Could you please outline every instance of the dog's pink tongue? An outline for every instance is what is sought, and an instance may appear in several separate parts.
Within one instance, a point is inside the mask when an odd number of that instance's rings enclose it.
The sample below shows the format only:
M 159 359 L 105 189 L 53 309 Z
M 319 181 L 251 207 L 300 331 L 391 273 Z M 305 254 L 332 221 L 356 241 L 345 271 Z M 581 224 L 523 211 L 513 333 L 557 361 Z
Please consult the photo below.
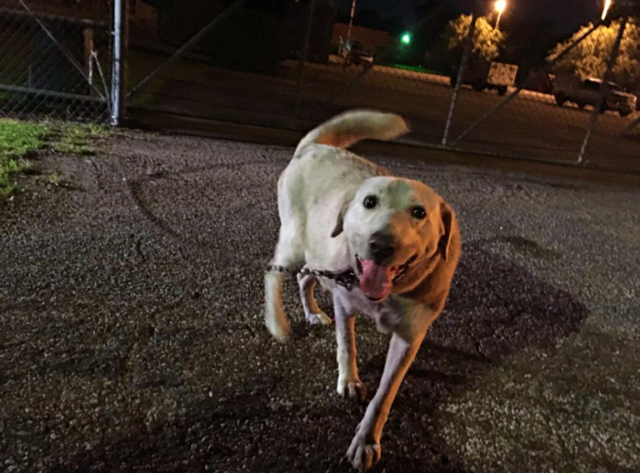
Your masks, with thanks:
M 360 280 L 360 286 L 365 295 L 373 299 L 381 299 L 388 295 L 392 285 L 392 276 L 390 267 L 378 264 L 371 260 L 362 260 L 362 274 Z

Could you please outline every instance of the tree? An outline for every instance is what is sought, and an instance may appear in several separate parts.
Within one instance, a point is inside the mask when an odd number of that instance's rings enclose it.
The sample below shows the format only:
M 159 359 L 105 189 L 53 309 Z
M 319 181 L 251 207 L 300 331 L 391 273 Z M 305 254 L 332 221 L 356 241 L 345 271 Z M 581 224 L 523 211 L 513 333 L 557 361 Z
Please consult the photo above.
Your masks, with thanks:
M 601 26 L 583 40 L 553 66 L 556 72 L 566 72 L 575 74 L 583 79 L 590 77 L 603 78 L 621 23 L 619 18 L 608 26 Z M 611 72 L 611 79 L 619 84 L 629 88 L 640 86 L 640 21 L 636 18 L 630 18 L 623 35 L 618 56 Z M 581 28 L 571 38 L 556 45 L 547 57 L 547 61 L 551 62 L 563 51 L 572 45 L 578 38 L 586 33 L 594 25 L 590 24 Z
M 479 57 L 488 61 L 491 61 L 497 58 L 506 41 L 506 35 L 503 31 L 496 29 L 489 23 L 485 17 L 477 17 L 473 41 L 472 53 Z M 463 15 L 450 22 L 445 37 L 447 44 L 449 50 L 459 50 L 463 48 L 471 25 L 471 15 Z
M 564 35 L 558 34 L 555 30 L 555 25 L 553 19 L 543 18 L 516 18 L 508 17 L 501 23 L 504 30 L 508 31 L 508 41 L 501 57 L 507 62 L 527 67 L 540 67 L 544 65 L 550 49 L 556 45 L 560 39 L 564 38 Z M 531 40 L 535 37 L 535 41 Z
M 416 17 L 422 22 L 421 26 L 415 34 L 417 42 L 425 45 L 425 49 L 429 49 L 435 45 L 442 37 L 450 21 L 456 19 L 462 12 L 449 0 L 430 0 L 427 2 L 419 4 L 416 8 Z
M 460 15 L 461 11 L 448 0 L 430 0 L 427 2 L 419 4 L 416 8 L 416 16 L 420 22 L 415 30 L 414 28 L 411 52 L 411 61 L 412 65 L 427 65 L 438 70 L 443 61 L 442 60 L 434 61 L 433 54 L 434 49 L 438 48 L 449 22 Z M 445 55 L 441 55 L 441 59 L 446 59 Z M 450 66 L 442 69 L 448 71 Z

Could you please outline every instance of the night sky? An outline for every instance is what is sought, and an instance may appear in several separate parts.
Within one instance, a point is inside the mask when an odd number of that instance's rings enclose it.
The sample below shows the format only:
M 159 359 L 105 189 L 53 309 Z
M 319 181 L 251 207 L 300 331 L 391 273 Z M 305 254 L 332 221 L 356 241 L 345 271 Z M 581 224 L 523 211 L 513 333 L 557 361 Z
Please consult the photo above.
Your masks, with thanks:
M 508 8 L 503 17 L 506 25 L 510 16 L 515 20 L 522 20 L 533 17 L 550 19 L 554 21 L 556 30 L 560 33 L 567 34 L 574 32 L 579 26 L 598 19 L 602 9 L 603 0 L 508 0 Z M 376 9 L 381 16 L 389 17 L 400 16 L 407 19 L 409 24 L 415 20 L 415 9 L 416 5 L 429 2 L 422 0 L 357 0 L 357 9 Z M 473 0 L 449 0 L 456 6 L 463 10 L 470 12 L 473 5 Z M 337 0 L 337 4 L 341 10 L 348 11 L 352 0 Z M 493 1 L 487 1 L 486 3 L 490 8 Z

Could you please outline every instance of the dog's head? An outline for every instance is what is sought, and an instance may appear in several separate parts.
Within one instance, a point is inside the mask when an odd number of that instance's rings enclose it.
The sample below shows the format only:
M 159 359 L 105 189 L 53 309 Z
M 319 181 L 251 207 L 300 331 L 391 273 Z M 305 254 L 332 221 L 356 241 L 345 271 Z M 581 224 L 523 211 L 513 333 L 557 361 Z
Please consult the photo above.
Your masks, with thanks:
M 360 278 L 360 286 L 363 292 L 370 300 L 378 302 L 384 300 L 394 290 L 394 281 L 410 264 L 434 258 L 447 259 L 450 244 L 454 214 L 450 206 L 428 186 L 416 181 L 385 176 L 367 179 L 358 190 L 353 200 L 342 209 L 332 236 L 336 236 L 344 232 L 348 242 L 354 266 Z

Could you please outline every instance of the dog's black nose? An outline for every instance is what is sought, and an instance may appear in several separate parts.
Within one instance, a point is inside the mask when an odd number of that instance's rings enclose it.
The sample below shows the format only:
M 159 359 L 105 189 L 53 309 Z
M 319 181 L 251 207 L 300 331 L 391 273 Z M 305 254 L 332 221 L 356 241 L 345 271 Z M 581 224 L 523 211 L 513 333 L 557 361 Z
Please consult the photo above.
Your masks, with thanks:
M 376 263 L 381 263 L 393 255 L 395 248 L 395 242 L 392 236 L 386 233 L 376 232 L 371 237 L 369 241 L 369 246 L 372 258 Z

